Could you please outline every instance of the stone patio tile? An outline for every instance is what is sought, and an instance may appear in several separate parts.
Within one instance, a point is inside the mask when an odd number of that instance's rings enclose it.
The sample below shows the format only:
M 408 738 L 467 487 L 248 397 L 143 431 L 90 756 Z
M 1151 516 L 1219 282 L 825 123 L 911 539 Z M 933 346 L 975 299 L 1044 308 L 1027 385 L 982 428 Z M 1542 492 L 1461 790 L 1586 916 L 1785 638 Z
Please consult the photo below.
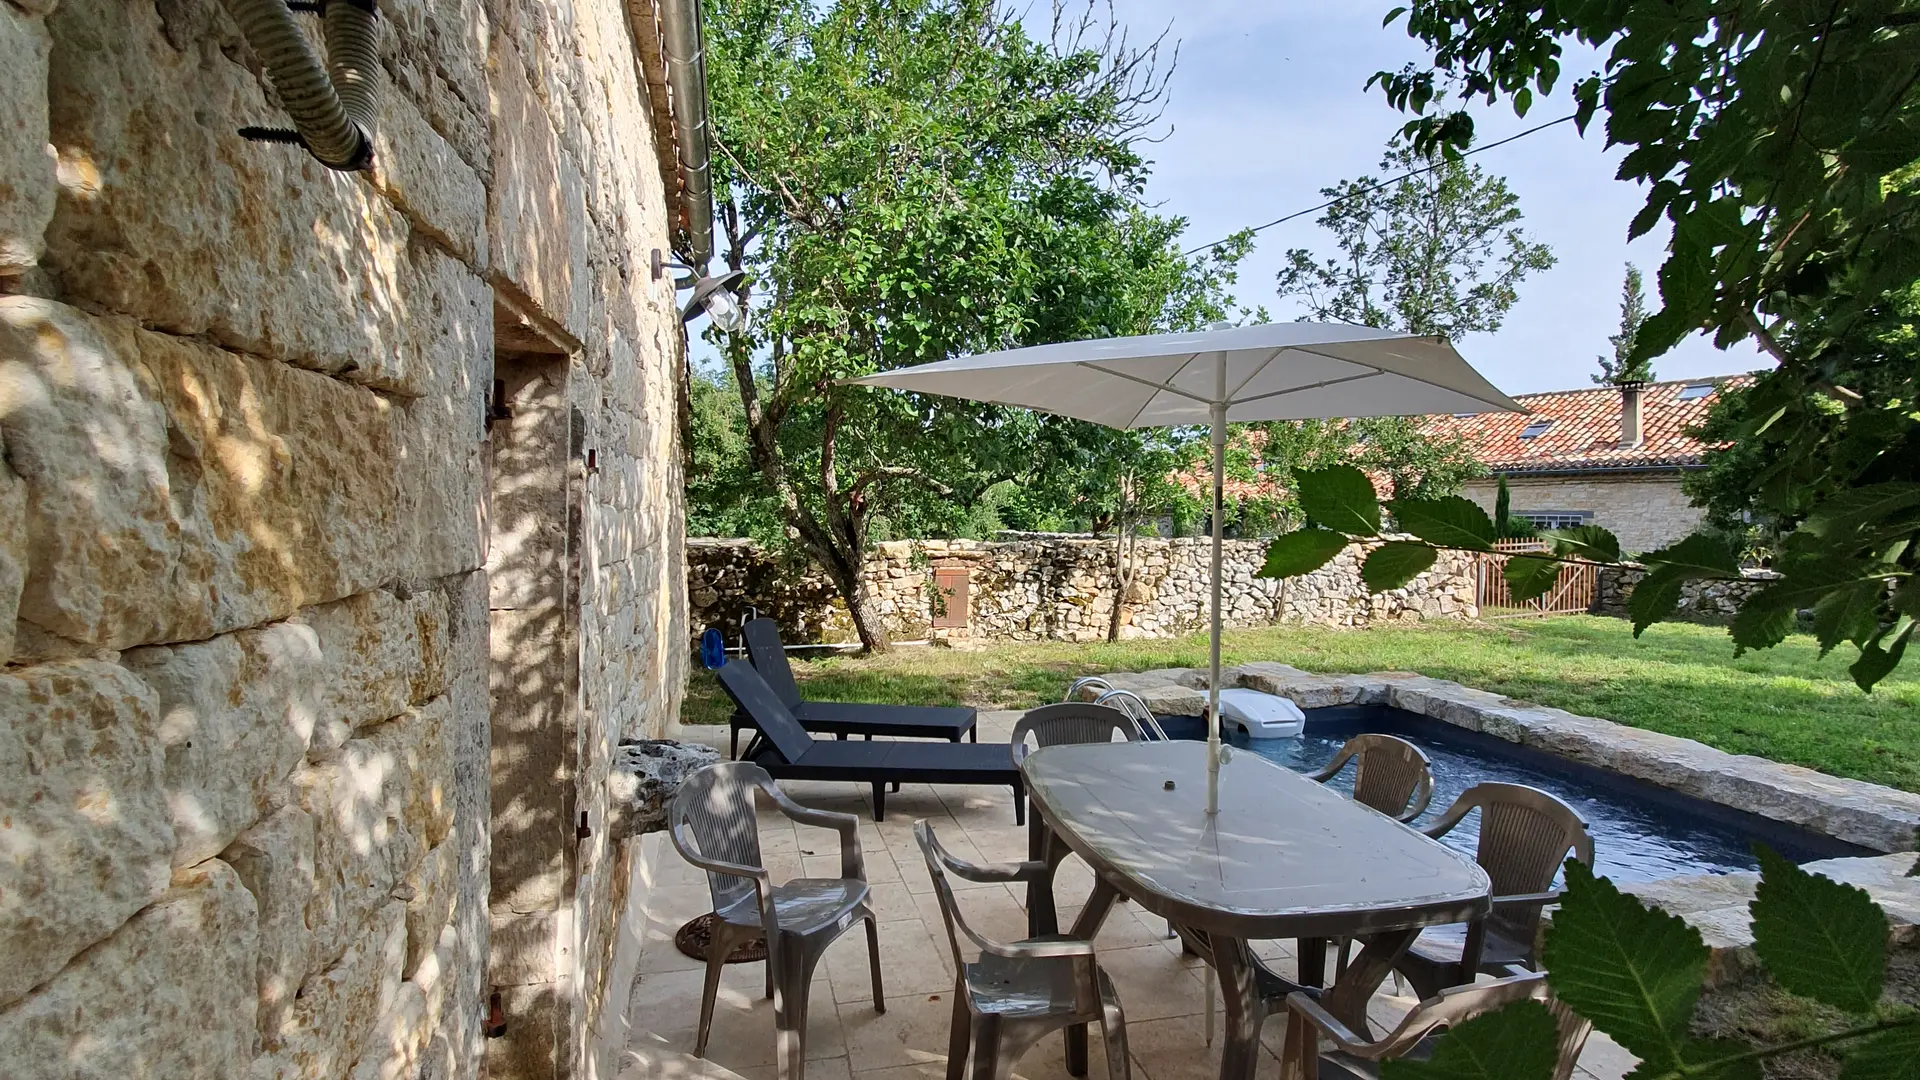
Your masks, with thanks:
M 851 1073 L 845 1055 L 824 1059 L 808 1059 L 806 1066 L 806 1080 L 851 1080 Z M 768 1065 L 740 1071 L 741 1080 L 781 1080 L 782 1075 L 776 1065 Z
M 951 1015 L 950 993 L 944 990 L 936 994 L 895 995 L 886 1014 L 878 1015 L 858 1001 L 839 1006 L 851 1069 L 857 1075 L 873 1070 L 931 1063 L 944 1070 Z
M 1204 1007 L 1204 983 L 1197 973 L 1181 965 L 1165 950 L 1151 944 L 1127 948 L 1110 948 L 1097 941 L 1098 961 L 1115 981 L 1117 987 L 1122 986 L 1121 1001 L 1131 1030 L 1135 1022 L 1200 1014 Z
M 1133 1022 L 1129 1017 L 1128 1028 L 1129 1049 L 1136 1066 L 1136 1077 L 1146 1080 L 1217 1080 L 1219 1075 L 1221 1046 L 1217 1036 L 1213 1047 L 1206 1046 L 1203 1037 L 1203 1019 L 1199 1016 Z M 1278 1059 L 1264 1042 L 1256 1072 L 1269 1076 L 1278 1075 Z
M 776 1064 L 773 1005 L 764 995 L 764 972 L 760 964 L 728 965 L 718 994 L 707 1056 L 734 1073 Z M 682 971 L 641 978 L 630 1014 L 635 1028 L 659 1036 L 670 1050 L 692 1053 L 697 1032 L 702 971 Z M 828 978 L 817 973 L 810 994 L 806 1056 L 808 1061 L 845 1056 L 848 1048 Z
M 951 987 L 953 978 L 944 933 L 938 942 L 919 917 L 878 923 L 884 987 L 888 1000 L 944 992 Z M 865 929 L 857 928 L 845 934 L 829 948 L 822 964 L 834 988 L 835 1000 L 845 1004 L 872 1003 Z

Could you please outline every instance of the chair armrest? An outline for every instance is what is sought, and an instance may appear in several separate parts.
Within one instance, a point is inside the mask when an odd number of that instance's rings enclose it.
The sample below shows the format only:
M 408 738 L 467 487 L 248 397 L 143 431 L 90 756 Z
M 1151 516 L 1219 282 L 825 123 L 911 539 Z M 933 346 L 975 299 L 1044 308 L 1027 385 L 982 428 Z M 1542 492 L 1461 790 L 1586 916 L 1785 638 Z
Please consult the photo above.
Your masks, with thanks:
M 1289 1011 L 1305 1020 L 1336 1045 L 1341 1051 L 1361 1057 L 1367 1057 L 1374 1044 L 1362 1039 L 1339 1020 L 1326 1011 L 1316 999 L 1304 992 L 1295 991 L 1286 997 L 1286 1006 Z
M 1490 899 L 1492 907 L 1532 905 L 1556 903 L 1563 898 L 1563 890 L 1551 889 L 1540 893 L 1504 895 L 1495 896 Z
M 1040 940 L 1029 940 L 1006 944 L 976 939 L 984 952 L 1013 959 L 1040 959 L 1070 957 L 1084 957 L 1091 958 L 1096 955 L 1093 942 L 1063 937 Z
M 947 870 L 957 876 L 974 883 L 1029 883 L 1044 880 L 1049 872 L 1049 865 L 1043 861 L 1025 861 L 1018 863 L 981 866 L 967 863 L 948 864 Z
M 763 788 L 783 815 L 799 823 L 836 831 L 840 839 L 842 877 L 865 881 L 863 851 L 858 835 L 858 818 L 851 814 L 805 807 L 794 801 L 775 785 L 769 784 Z

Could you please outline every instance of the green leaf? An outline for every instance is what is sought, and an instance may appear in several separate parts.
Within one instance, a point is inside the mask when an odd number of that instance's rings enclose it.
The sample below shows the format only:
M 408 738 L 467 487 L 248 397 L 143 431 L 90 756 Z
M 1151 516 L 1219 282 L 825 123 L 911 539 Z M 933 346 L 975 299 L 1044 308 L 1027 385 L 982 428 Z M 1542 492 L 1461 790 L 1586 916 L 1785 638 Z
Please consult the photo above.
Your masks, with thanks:
M 1906 1024 L 1877 1034 L 1852 1045 L 1845 1057 L 1838 1080 L 1913 1080 L 1917 1073 L 1916 1061 L 1920 1061 L 1920 1014 Z
M 1416 576 L 1433 565 L 1438 553 L 1431 545 L 1414 541 L 1391 541 L 1375 549 L 1368 557 L 1362 567 L 1362 578 L 1371 593 L 1380 593 L 1403 587 Z
M 1466 498 L 1455 495 L 1432 499 L 1398 499 L 1388 503 L 1397 526 L 1435 545 L 1478 551 L 1491 551 L 1495 535 L 1493 522 L 1482 508 Z
M 1850 1013 L 1867 1013 L 1880 999 L 1886 975 L 1888 918 L 1865 891 L 1806 871 L 1761 845 L 1755 845 L 1761 868 L 1761 880 L 1751 907 L 1755 951 L 1774 980 L 1785 989 Z
M 1864 691 L 1869 691 L 1898 667 L 1916 624 L 1907 617 L 1903 616 L 1904 629 L 1899 632 L 1889 647 L 1883 648 L 1878 638 L 1862 648 L 1861 655 L 1848 670 L 1858 686 Z
M 1687 1074 L 1690 1080 L 1762 1080 L 1763 1074 L 1761 1063 L 1749 1056 L 1754 1048 L 1746 1043 L 1731 1039 L 1696 1039 L 1688 1040 L 1681 1048 L 1681 1056 L 1695 1071 Z M 1644 1071 L 1658 1075 L 1668 1071 L 1643 1065 L 1628 1076 L 1627 1080 L 1633 1080 Z
M 1574 556 L 1598 562 L 1618 562 L 1622 554 L 1618 538 L 1607 529 L 1592 525 L 1582 525 L 1562 530 L 1543 530 L 1540 535 L 1552 542 L 1555 553 L 1562 556 Z
M 1781 643 L 1792 630 L 1796 612 L 1794 606 L 1777 595 L 1769 596 L 1778 586 L 1757 593 L 1747 601 L 1733 619 L 1729 627 L 1729 633 L 1735 644 L 1735 655 L 1739 656 L 1749 649 L 1771 648 Z
M 1701 533 L 1694 533 L 1665 548 L 1643 554 L 1639 559 L 1650 566 L 1672 566 L 1689 577 L 1737 577 L 1739 573 L 1739 559 L 1724 542 Z
M 1680 570 L 1667 566 L 1657 566 L 1648 571 L 1634 587 L 1628 598 L 1627 607 L 1633 626 L 1633 633 L 1637 637 L 1651 624 L 1665 619 L 1676 609 L 1682 588 L 1688 577 Z
M 1559 560 L 1536 554 L 1517 554 L 1507 560 L 1504 573 L 1511 597 L 1516 602 L 1524 603 L 1545 595 L 1557 581 L 1562 564 Z
M 1872 637 L 1878 624 L 1876 613 L 1885 589 L 1883 582 L 1876 580 L 1860 580 L 1840 585 L 1814 604 L 1814 630 L 1823 657 L 1843 640 L 1863 644 Z
M 1656 1068 L 1679 1067 L 1688 1024 L 1701 989 L 1709 954 L 1699 932 L 1677 916 L 1646 907 L 1576 861 L 1569 860 L 1565 868 L 1567 891 L 1547 935 L 1541 958 L 1556 996 L 1636 1056 Z
M 1447 1031 L 1435 1043 L 1432 1054 L 1425 1060 L 1398 1058 L 1381 1062 L 1381 1080 L 1551 1080 L 1558 1060 L 1558 1026 L 1548 1006 L 1538 1001 L 1523 1001 L 1475 1017 Z
M 1310 528 L 1280 535 L 1269 542 L 1264 563 L 1257 576 L 1269 578 L 1288 578 L 1310 573 L 1324 565 L 1348 545 L 1349 539 L 1343 534 L 1329 530 Z
M 1809 514 L 1801 529 L 1816 536 L 1833 536 L 1906 509 L 1920 505 L 1920 484 L 1901 482 L 1889 482 L 1841 491 L 1822 503 Z
M 1337 464 L 1313 470 L 1296 470 L 1295 476 L 1301 510 L 1318 525 L 1352 536 L 1373 536 L 1379 531 L 1381 517 L 1379 504 L 1372 483 L 1362 471 L 1350 465 Z

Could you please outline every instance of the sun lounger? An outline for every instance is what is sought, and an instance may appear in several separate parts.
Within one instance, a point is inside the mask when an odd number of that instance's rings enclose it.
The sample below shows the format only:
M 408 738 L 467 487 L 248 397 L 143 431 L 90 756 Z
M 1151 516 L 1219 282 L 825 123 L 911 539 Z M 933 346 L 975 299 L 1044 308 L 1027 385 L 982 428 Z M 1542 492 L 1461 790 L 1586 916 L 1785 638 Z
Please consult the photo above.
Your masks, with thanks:
M 976 710 L 970 707 L 921 706 L 815 701 L 803 700 L 793 677 L 776 624 L 771 619 L 759 618 L 745 623 L 744 634 L 750 663 L 804 730 L 845 738 L 854 734 L 870 739 L 876 735 L 916 738 L 936 738 L 958 743 L 965 736 L 977 743 Z M 738 759 L 740 731 L 753 725 L 750 717 L 737 709 L 731 720 L 732 754 Z
M 716 669 L 715 674 L 738 708 L 754 722 L 761 734 L 749 745 L 748 758 L 779 780 L 851 781 L 872 784 L 874 820 L 884 820 L 887 785 L 904 783 L 1005 785 L 1013 791 L 1016 824 L 1025 825 L 1024 785 L 1008 744 L 884 741 L 818 740 L 809 735 L 763 678 L 748 664 L 733 662 Z

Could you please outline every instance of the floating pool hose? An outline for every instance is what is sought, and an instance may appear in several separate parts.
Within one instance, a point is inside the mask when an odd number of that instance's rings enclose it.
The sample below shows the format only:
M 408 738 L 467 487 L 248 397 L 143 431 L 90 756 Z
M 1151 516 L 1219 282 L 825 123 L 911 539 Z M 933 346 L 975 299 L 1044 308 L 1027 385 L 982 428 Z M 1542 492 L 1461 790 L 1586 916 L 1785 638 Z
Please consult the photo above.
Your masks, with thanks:
M 224 0 L 248 42 L 261 59 L 295 129 L 242 128 L 240 134 L 252 140 L 300 144 L 325 166 L 342 171 L 360 171 L 372 164 L 372 132 L 377 112 L 378 26 L 374 0 L 319 0 L 318 4 L 298 3 L 290 6 L 287 0 Z M 322 19 L 328 62 L 323 66 L 294 18 L 294 10 L 317 11 Z

